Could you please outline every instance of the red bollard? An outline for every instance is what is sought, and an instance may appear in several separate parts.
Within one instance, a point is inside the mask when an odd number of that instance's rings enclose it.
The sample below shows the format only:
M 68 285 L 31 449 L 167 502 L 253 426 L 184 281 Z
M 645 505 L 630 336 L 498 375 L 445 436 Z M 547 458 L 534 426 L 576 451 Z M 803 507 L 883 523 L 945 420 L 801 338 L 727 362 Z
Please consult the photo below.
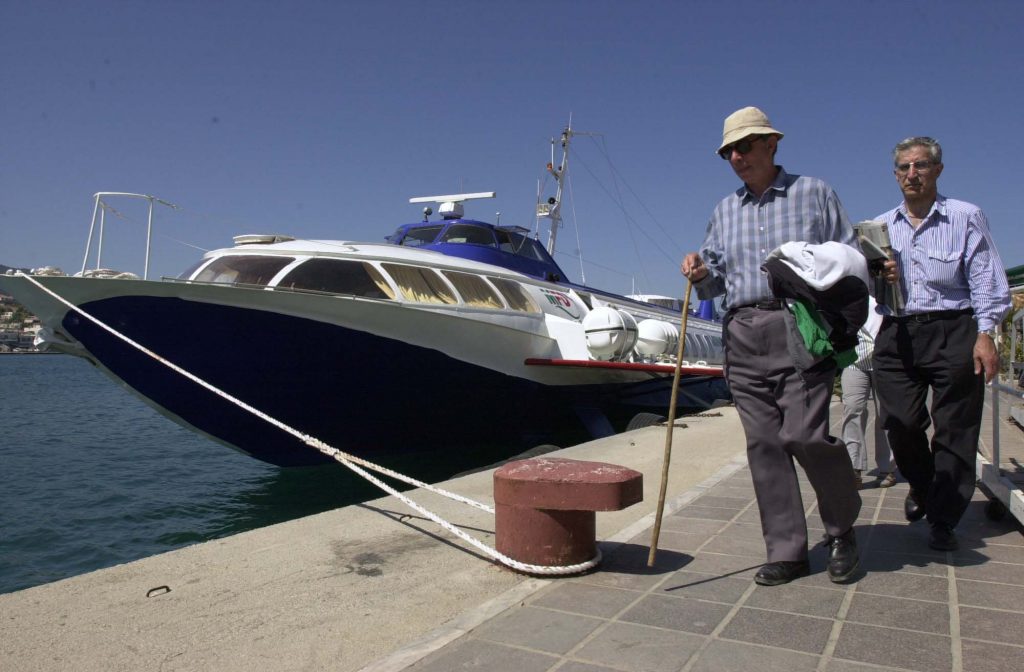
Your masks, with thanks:
M 620 510 L 643 500 L 642 474 L 626 467 L 605 463 L 556 458 L 540 457 L 508 463 L 494 472 L 496 547 L 498 551 L 520 562 L 543 566 L 561 566 L 577 564 L 592 559 L 596 554 L 595 512 Z

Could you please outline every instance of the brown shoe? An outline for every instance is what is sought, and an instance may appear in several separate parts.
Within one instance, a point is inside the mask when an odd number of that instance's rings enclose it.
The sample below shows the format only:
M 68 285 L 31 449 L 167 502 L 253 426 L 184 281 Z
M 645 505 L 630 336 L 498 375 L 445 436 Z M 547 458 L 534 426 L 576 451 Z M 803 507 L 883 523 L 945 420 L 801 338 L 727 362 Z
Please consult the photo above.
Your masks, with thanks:
M 878 475 L 880 476 L 877 487 L 882 488 L 888 488 L 894 486 L 896 483 L 896 479 L 895 472 L 890 472 Z
M 854 469 L 854 480 L 855 488 L 859 490 L 863 488 L 862 471 L 858 469 Z

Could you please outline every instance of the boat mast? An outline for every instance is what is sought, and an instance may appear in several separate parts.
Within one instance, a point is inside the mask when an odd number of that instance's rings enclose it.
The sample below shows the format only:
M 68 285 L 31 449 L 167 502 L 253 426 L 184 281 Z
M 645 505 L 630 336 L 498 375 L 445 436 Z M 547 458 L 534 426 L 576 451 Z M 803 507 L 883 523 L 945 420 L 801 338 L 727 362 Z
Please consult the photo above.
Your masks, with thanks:
M 552 139 L 551 160 L 547 165 L 548 172 L 556 179 L 556 193 L 554 197 L 548 198 L 546 202 L 537 202 L 537 218 L 547 218 L 551 220 L 547 250 L 549 254 L 553 256 L 555 251 L 558 230 L 562 225 L 561 208 L 565 177 L 567 173 L 570 140 L 574 134 L 570 125 L 561 134 L 560 143 L 562 151 L 561 161 L 558 167 L 554 167 L 555 140 Z

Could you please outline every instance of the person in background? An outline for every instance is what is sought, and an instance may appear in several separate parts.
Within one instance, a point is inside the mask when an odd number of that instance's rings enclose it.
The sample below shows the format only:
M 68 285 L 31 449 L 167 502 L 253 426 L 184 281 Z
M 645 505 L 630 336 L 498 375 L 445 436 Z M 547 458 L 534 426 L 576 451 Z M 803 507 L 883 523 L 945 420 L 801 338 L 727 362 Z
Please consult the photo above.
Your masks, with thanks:
M 872 358 L 875 337 L 882 321 L 881 315 L 876 312 L 873 299 L 870 305 L 867 321 L 858 333 L 857 360 L 842 371 L 841 380 L 843 411 L 841 433 L 851 459 L 855 475 L 855 483 L 859 489 L 862 484 L 862 475 L 868 468 L 867 447 L 868 401 L 872 402 L 875 413 L 874 432 L 874 454 L 878 472 L 877 487 L 888 488 L 896 484 L 896 476 L 893 469 L 891 450 L 880 418 L 872 368 Z
M 859 558 L 853 526 L 862 505 L 844 444 L 828 434 L 830 400 L 836 372 L 835 362 L 830 358 L 803 373 L 797 371 L 788 349 L 783 301 L 773 296 L 761 266 L 769 252 L 787 242 L 800 241 L 816 244 L 832 241 L 855 246 L 852 226 L 834 190 L 818 178 L 789 174 L 773 160 L 783 134 L 772 127 L 765 113 L 754 107 L 743 108 L 726 117 L 719 153 L 744 184 L 720 201 L 712 214 L 700 252 L 685 255 L 680 270 L 692 282 L 701 300 L 724 294 L 727 313 L 723 323 L 727 379 L 745 431 L 749 464 L 760 514 L 768 561 L 754 576 L 759 585 L 780 585 L 809 573 L 806 520 L 793 459 L 801 464 L 816 494 L 829 548 L 828 575 L 833 582 L 849 581 L 858 569 Z
M 896 145 L 893 152 L 896 180 L 903 194 L 903 202 L 875 219 L 886 222 L 895 259 L 884 262 L 883 274 L 887 282 L 900 285 L 906 307 L 900 314 L 885 316 L 875 344 L 873 363 L 882 420 L 900 471 L 911 487 L 903 506 L 908 522 L 926 517 L 930 526 L 929 547 L 946 551 L 959 547 L 954 530 L 970 502 L 976 484 L 975 465 L 984 398 L 984 384 L 995 376 L 999 360 L 995 345 L 995 330 L 1010 306 L 1007 277 L 981 208 L 937 193 L 937 182 L 944 168 L 940 143 L 929 137 L 910 137 Z M 930 411 L 926 404 L 929 391 L 932 396 Z M 930 444 L 926 431 L 934 430 Z

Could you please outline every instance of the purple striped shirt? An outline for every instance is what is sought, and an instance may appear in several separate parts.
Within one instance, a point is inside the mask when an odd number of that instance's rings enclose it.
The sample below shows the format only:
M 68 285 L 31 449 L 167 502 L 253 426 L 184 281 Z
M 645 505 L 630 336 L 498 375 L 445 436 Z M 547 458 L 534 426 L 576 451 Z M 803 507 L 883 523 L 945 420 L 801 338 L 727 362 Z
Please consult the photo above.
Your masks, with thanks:
M 700 299 L 707 299 L 725 293 L 724 306 L 729 309 L 772 298 L 767 275 L 761 268 L 768 254 L 785 242 L 800 241 L 816 244 L 833 241 L 856 247 L 854 233 L 848 217 L 835 192 L 828 184 L 818 178 L 788 174 L 781 166 L 774 182 L 758 200 L 744 185 L 718 203 L 708 224 L 705 239 L 699 252 L 710 273 L 694 286 Z
M 986 216 L 981 209 L 972 204 L 939 195 L 928 214 L 916 230 L 909 222 L 905 203 L 875 218 L 887 223 L 891 244 L 896 253 L 906 314 L 973 308 L 980 331 L 996 328 L 1010 307 L 1009 291 L 1004 267 L 992 239 Z

